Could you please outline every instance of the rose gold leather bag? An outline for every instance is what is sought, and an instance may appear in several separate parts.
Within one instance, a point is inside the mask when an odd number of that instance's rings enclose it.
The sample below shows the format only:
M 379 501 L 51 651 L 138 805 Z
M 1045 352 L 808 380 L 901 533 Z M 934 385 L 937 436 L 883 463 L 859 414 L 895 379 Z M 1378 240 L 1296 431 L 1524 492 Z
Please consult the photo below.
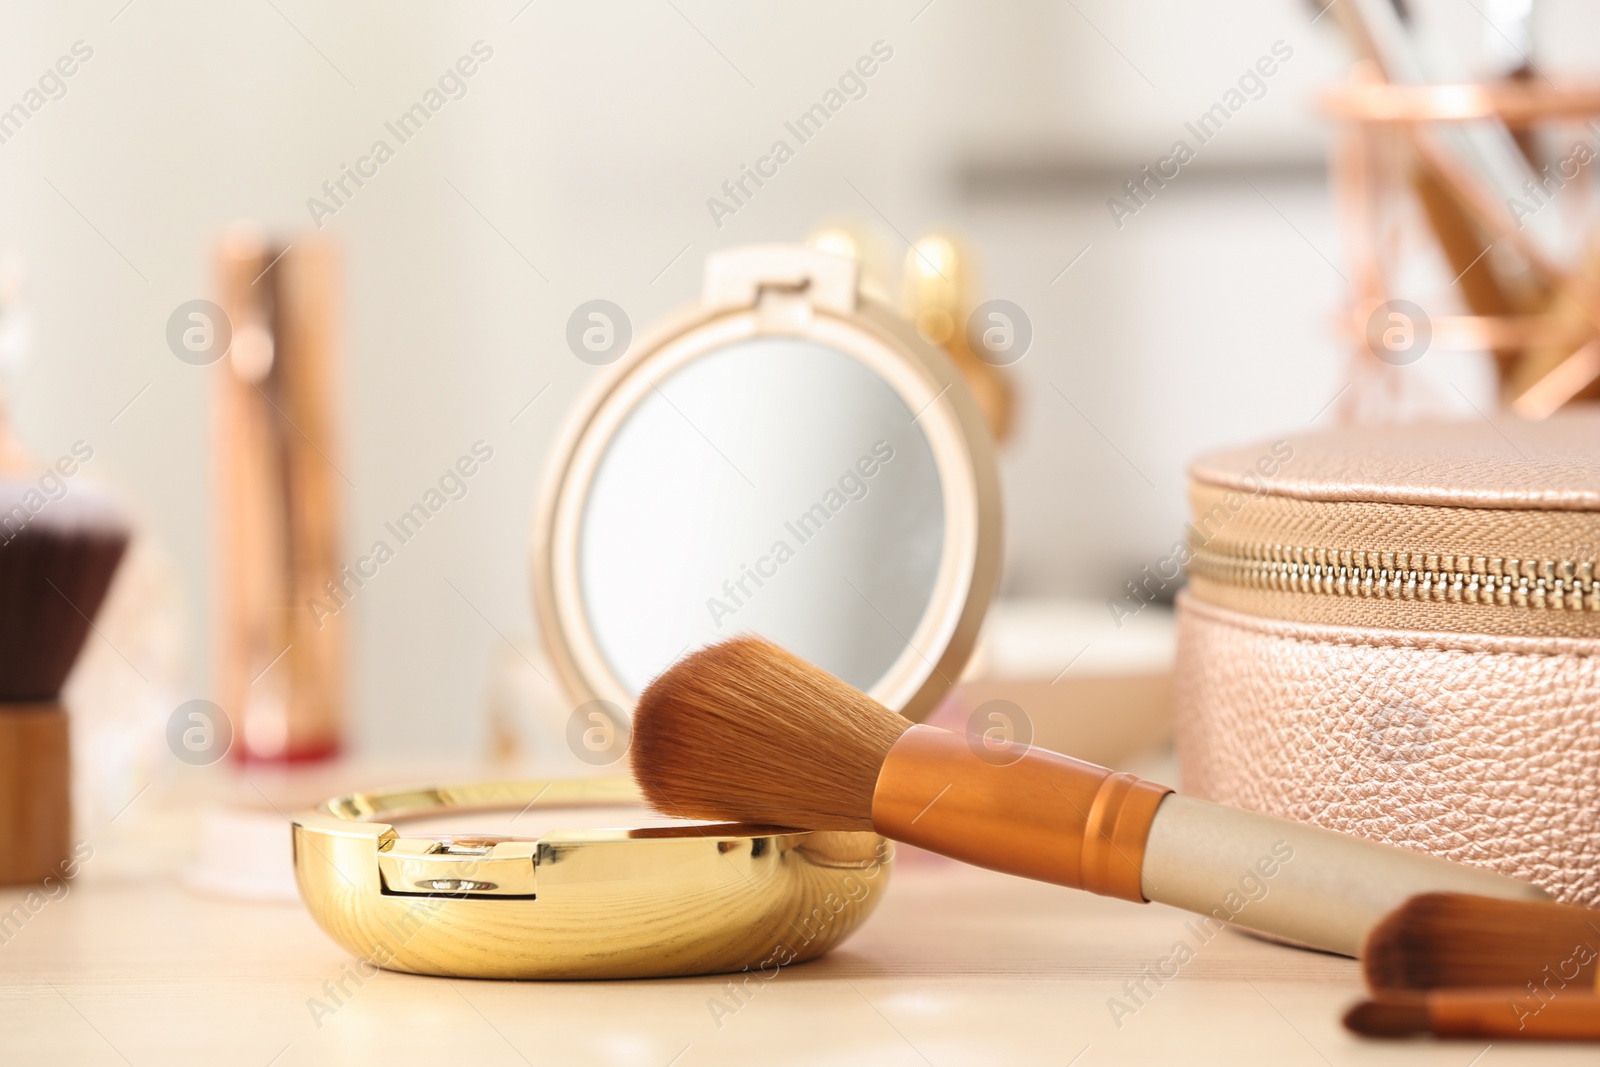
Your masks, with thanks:
M 1182 788 L 1199 797 L 1315 823 L 1530 879 L 1565 901 L 1600 906 L 1600 444 L 1600 412 L 1591 408 L 1536 423 L 1483 421 L 1333 431 L 1206 455 L 1191 466 L 1190 584 L 1179 600 L 1178 739 Z

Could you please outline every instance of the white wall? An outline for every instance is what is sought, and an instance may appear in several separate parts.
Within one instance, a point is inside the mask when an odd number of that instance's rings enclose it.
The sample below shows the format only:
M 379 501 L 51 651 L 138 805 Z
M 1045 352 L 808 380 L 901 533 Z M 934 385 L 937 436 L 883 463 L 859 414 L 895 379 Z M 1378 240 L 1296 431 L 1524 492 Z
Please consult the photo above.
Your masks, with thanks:
M 1183 516 L 1182 463 L 1200 447 L 1304 425 L 1344 381 L 1328 322 L 1344 292 L 1335 222 L 1320 173 L 1324 136 L 1311 96 L 1344 65 L 1331 28 L 1290 0 L 1035 3 L 719 4 L 688 0 L 617 3 L 352 3 L 110 1 L 0 7 L 0 107 L 81 38 L 95 55 L 0 153 L 0 244 L 23 263 L 36 349 L 16 402 L 18 427 L 39 453 L 53 457 L 81 436 L 98 448 L 92 471 L 134 499 L 177 564 L 190 625 L 189 695 L 208 695 L 210 369 L 180 364 L 164 346 L 165 318 L 179 302 L 209 293 L 207 244 L 226 221 L 247 217 L 289 234 L 310 224 L 305 201 L 480 39 L 495 50 L 467 87 L 326 225 L 347 251 L 346 449 L 338 462 L 353 482 L 346 539 L 358 551 L 479 437 L 497 450 L 465 501 L 450 507 L 356 601 L 352 703 L 360 737 L 375 747 L 460 749 L 480 743 L 485 666 L 501 639 L 444 579 L 514 641 L 532 639 L 524 541 L 544 452 L 567 405 L 595 372 L 565 350 L 564 321 L 578 302 L 606 296 L 642 324 L 695 294 L 704 253 L 737 242 L 799 239 L 823 218 L 860 217 L 913 236 L 936 224 L 957 227 L 982 255 L 989 293 L 1019 302 L 1035 320 L 1035 349 L 1015 369 L 1025 406 L 1019 439 L 1006 457 L 1011 590 L 1106 595 L 1169 545 Z M 1103 202 L 1281 38 L 1295 54 L 1181 177 L 1119 231 Z M 895 54 L 831 124 L 720 230 L 704 202 L 879 39 Z M 1033 169 L 1030 191 L 969 178 Z M 1057 283 L 1051 280 L 1088 243 L 1091 251 Z M 1462 381 L 1481 391 L 1481 375 L 1465 360 Z

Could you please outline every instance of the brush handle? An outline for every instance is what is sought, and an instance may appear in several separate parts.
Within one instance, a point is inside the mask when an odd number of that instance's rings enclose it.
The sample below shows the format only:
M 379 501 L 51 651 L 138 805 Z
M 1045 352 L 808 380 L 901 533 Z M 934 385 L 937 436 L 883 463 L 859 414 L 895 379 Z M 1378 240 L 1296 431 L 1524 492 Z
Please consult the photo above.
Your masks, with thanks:
M 61 869 L 71 853 L 71 832 L 68 718 L 60 703 L 0 704 L 0 886 L 40 882 L 51 874 L 61 875 Z
M 1542 989 L 1543 999 L 1525 989 L 1510 988 L 1501 990 L 1444 990 L 1427 993 L 1424 1002 L 1432 1033 L 1440 1037 L 1600 1041 L 1600 999 L 1591 994 L 1562 990 L 1552 995 Z
M 1162 801 L 1149 828 L 1140 877 L 1145 898 L 1175 906 L 1284 940 L 1350 956 L 1358 955 L 1369 931 L 1410 896 L 1430 892 L 1454 892 L 1509 899 L 1546 900 L 1548 895 L 1531 884 L 1436 857 L 1301 823 L 1174 794 Z
M 1412 895 L 1427 892 L 1458 892 L 1513 899 L 1546 900 L 1539 888 L 1497 874 L 1321 828 L 1172 794 L 1167 787 L 1037 748 L 1021 746 L 990 753 L 966 735 L 919 724 L 905 731 L 884 758 L 872 799 L 872 826 L 885 836 L 984 867 L 1138 902 L 1161 901 L 1227 923 L 1314 948 L 1355 956 L 1372 927 Z

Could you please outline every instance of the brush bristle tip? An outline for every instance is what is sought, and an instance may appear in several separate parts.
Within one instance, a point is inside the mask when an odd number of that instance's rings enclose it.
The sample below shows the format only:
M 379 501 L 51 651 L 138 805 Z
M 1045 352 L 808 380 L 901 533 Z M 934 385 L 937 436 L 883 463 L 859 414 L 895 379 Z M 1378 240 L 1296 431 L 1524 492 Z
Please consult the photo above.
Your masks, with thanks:
M 648 801 L 662 814 L 828 830 L 870 830 L 871 798 L 885 753 L 910 724 L 856 689 L 765 639 L 743 636 L 696 651 L 668 669 L 642 693 L 634 716 L 631 758 L 634 773 Z

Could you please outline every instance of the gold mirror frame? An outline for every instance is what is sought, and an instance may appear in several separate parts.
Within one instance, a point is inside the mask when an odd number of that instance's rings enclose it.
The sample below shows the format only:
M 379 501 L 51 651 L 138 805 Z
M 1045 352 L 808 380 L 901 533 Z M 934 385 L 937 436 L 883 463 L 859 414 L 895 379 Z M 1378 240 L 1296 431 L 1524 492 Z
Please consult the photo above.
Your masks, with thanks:
M 569 696 L 577 703 L 599 698 L 630 709 L 636 699 L 613 674 L 590 627 L 580 588 L 578 558 L 582 517 L 596 469 L 621 425 L 656 385 L 682 367 L 713 350 L 754 337 L 776 335 L 806 339 L 843 352 L 862 362 L 895 390 L 926 437 L 939 475 L 944 504 L 944 545 L 929 606 L 891 667 L 868 694 L 915 721 L 927 716 L 954 684 L 969 656 L 998 578 L 1000 519 L 998 480 L 990 434 L 957 369 L 945 354 L 923 340 L 897 313 L 860 294 L 856 261 L 801 247 L 759 246 L 718 252 L 707 259 L 703 300 L 652 329 L 592 387 L 554 449 L 535 518 L 531 548 L 534 603 L 542 637 Z

